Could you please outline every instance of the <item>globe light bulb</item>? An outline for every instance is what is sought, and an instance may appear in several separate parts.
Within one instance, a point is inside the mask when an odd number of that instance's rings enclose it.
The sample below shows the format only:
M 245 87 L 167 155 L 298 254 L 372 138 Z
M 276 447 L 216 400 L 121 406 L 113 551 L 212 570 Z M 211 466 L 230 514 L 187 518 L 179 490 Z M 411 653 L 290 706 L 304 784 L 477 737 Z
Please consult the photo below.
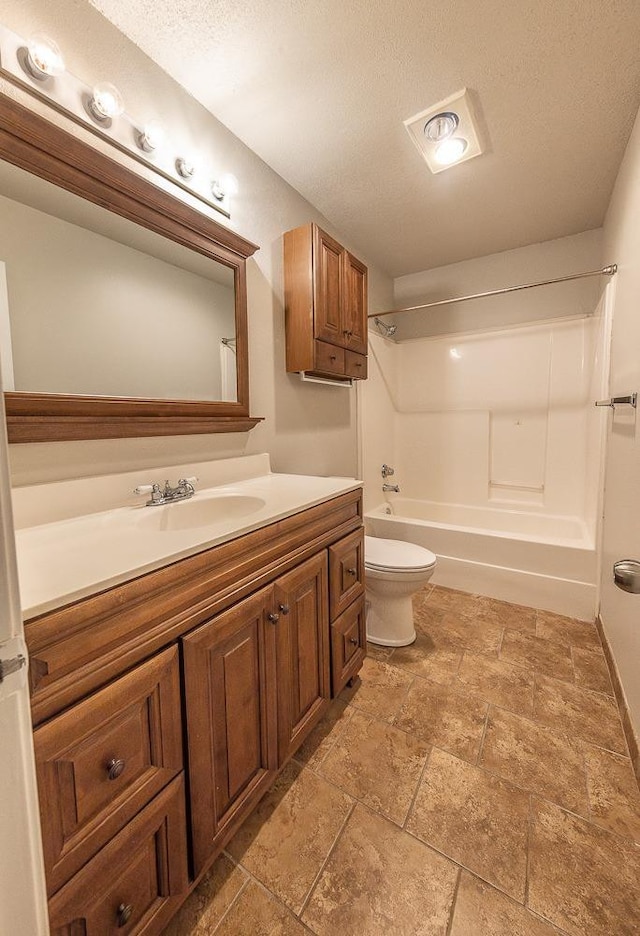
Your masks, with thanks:
M 138 140 L 138 144 L 143 151 L 150 153 L 160 148 L 163 144 L 166 137 L 166 132 L 164 126 L 157 121 L 153 120 L 145 125 L 139 135 Z
M 31 76 L 39 80 L 45 80 L 46 78 L 60 76 L 65 70 L 65 63 L 59 47 L 56 42 L 45 34 L 35 34 L 28 41 L 25 63 L 27 70 Z
M 92 97 L 89 103 L 89 107 L 92 114 L 98 121 L 103 122 L 120 116 L 124 110 L 124 101 L 118 89 L 112 83 L 104 82 L 95 85 L 92 93 Z

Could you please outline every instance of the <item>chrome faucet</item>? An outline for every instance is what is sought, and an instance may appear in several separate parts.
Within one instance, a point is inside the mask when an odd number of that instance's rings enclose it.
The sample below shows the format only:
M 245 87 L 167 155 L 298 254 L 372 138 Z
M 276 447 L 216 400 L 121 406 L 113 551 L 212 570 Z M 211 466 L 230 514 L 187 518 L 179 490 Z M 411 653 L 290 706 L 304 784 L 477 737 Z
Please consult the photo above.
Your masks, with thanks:
M 385 493 L 393 492 L 395 493 L 399 493 L 400 489 L 398 484 L 393 484 L 385 482 L 382 486 L 382 491 Z
M 381 468 L 381 473 L 383 480 L 388 477 L 393 476 L 395 472 L 393 467 L 390 466 L 385 463 Z
M 133 493 L 138 495 L 145 494 L 151 494 L 151 498 L 146 502 L 146 506 L 150 506 L 161 505 L 189 498 L 193 496 L 195 492 L 194 484 L 198 481 L 198 477 L 191 477 L 178 480 L 176 487 L 172 487 L 166 479 L 164 489 L 157 482 L 150 485 L 142 485 L 135 488 Z

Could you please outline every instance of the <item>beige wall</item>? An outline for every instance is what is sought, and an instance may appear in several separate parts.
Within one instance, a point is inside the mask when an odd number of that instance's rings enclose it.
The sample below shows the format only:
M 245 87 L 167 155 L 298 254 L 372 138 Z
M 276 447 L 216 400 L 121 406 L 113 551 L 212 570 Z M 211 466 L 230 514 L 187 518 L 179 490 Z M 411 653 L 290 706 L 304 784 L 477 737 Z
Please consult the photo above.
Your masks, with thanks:
M 601 614 L 605 630 L 612 647 L 636 729 L 640 735 L 640 596 L 620 591 L 612 582 L 612 565 L 617 560 L 627 558 L 640 559 L 640 430 L 637 411 L 625 406 L 614 413 L 607 411 L 608 437 L 605 490 Z M 618 176 L 605 222 L 605 262 L 618 262 L 618 273 L 615 280 L 610 390 L 611 395 L 623 395 L 640 390 L 640 120 L 638 117 Z
M 38 29 L 52 34 L 63 49 L 69 70 L 85 81 L 113 80 L 124 95 L 128 112 L 146 119 L 160 118 L 179 145 L 196 144 L 239 179 L 240 192 L 233 202 L 230 226 L 262 248 L 248 263 L 250 381 L 252 414 L 266 419 L 250 433 L 158 439 L 31 444 L 10 447 L 14 483 L 21 484 L 45 480 L 104 473 L 269 450 L 275 469 L 296 472 L 355 475 L 358 471 L 356 391 L 301 384 L 297 376 L 285 374 L 282 278 L 282 232 L 314 219 L 340 239 L 340 235 L 315 209 L 92 8 L 74 0 L 29 0 L 4 0 L 2 18 L 4 25 L 25 37 Z M 393 294 L 390 278 L 370 266 L 370 310 L 389 308 Z M 0 89 L 30 102 L 34 109 L 44 108 L 4 83 Z M 110 148 L 78 127 L 73 132 L 110 152 Z M 345 244 L 358 255 L 358 244 Z
M 488 255 L 396 278 L 394 286 L 396 307 L 404 307 L 455 296 L 468 295 L 518 284 L 550 279 L 570 274 L 599 268 L 602 264 L 602 230 L 597 229 L 587 232 Z M 604 283 L 601 278 L 595 277 L 577 281 L 410 313 L 396 317 L 399 338 L 421 337 L 490 329 L 578 314 L 592 314 Z

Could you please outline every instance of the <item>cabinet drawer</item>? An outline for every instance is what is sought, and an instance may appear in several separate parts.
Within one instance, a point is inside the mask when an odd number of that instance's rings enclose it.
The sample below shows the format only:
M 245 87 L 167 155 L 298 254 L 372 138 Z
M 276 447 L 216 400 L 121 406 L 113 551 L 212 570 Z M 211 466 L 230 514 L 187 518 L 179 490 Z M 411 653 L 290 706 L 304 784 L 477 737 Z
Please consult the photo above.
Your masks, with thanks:
M 345 372 L 345 350 L 332 344 L 316 340 L 314 344 L 314 349 L 315 363 L 314 370 L 317 372 L 344 376 Z
M 332 692 L 335 697 L 351 678 L 356 675 L 360 668 L 364 659 L 366 651 L 366 638 L 364 600 L 364 596 L 360 596 L 331 626 L 332 676 Z
M 344 538 L 329 548 L 330 592 L 330 616 L 332 621 L 342 614 L 351 603 L 364 592 L 364 531 L 361 529 Z
M 165 651 L 36 730 L 34 740 L 43 832 L 43 840 L 48 891 L 53 894 L 178 773 L 183 767 L 181 732 L 179 668 L 177 646 Z
M 367 355 L 357 353 L 347 350 L 345 352 L 345 375 L 351 377 L 358 379 L 367 379 Z
M 48 903 L 52 936 L 107 936 L 160 933 L 178 907 L 188 887 L 184 785 L 181 775 L 165 789 L 59 891 Z

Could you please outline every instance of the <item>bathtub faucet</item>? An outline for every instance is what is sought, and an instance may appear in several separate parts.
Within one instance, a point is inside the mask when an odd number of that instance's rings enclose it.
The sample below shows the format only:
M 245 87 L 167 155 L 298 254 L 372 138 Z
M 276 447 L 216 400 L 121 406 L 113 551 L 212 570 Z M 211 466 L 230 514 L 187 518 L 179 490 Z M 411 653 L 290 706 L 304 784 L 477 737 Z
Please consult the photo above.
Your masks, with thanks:
M 391 492 L 398 493 L 400 492 L 399 485 L 397 484 L 393 484 L 385 482 L 382 486 L 383 493 L 387 493 Z

